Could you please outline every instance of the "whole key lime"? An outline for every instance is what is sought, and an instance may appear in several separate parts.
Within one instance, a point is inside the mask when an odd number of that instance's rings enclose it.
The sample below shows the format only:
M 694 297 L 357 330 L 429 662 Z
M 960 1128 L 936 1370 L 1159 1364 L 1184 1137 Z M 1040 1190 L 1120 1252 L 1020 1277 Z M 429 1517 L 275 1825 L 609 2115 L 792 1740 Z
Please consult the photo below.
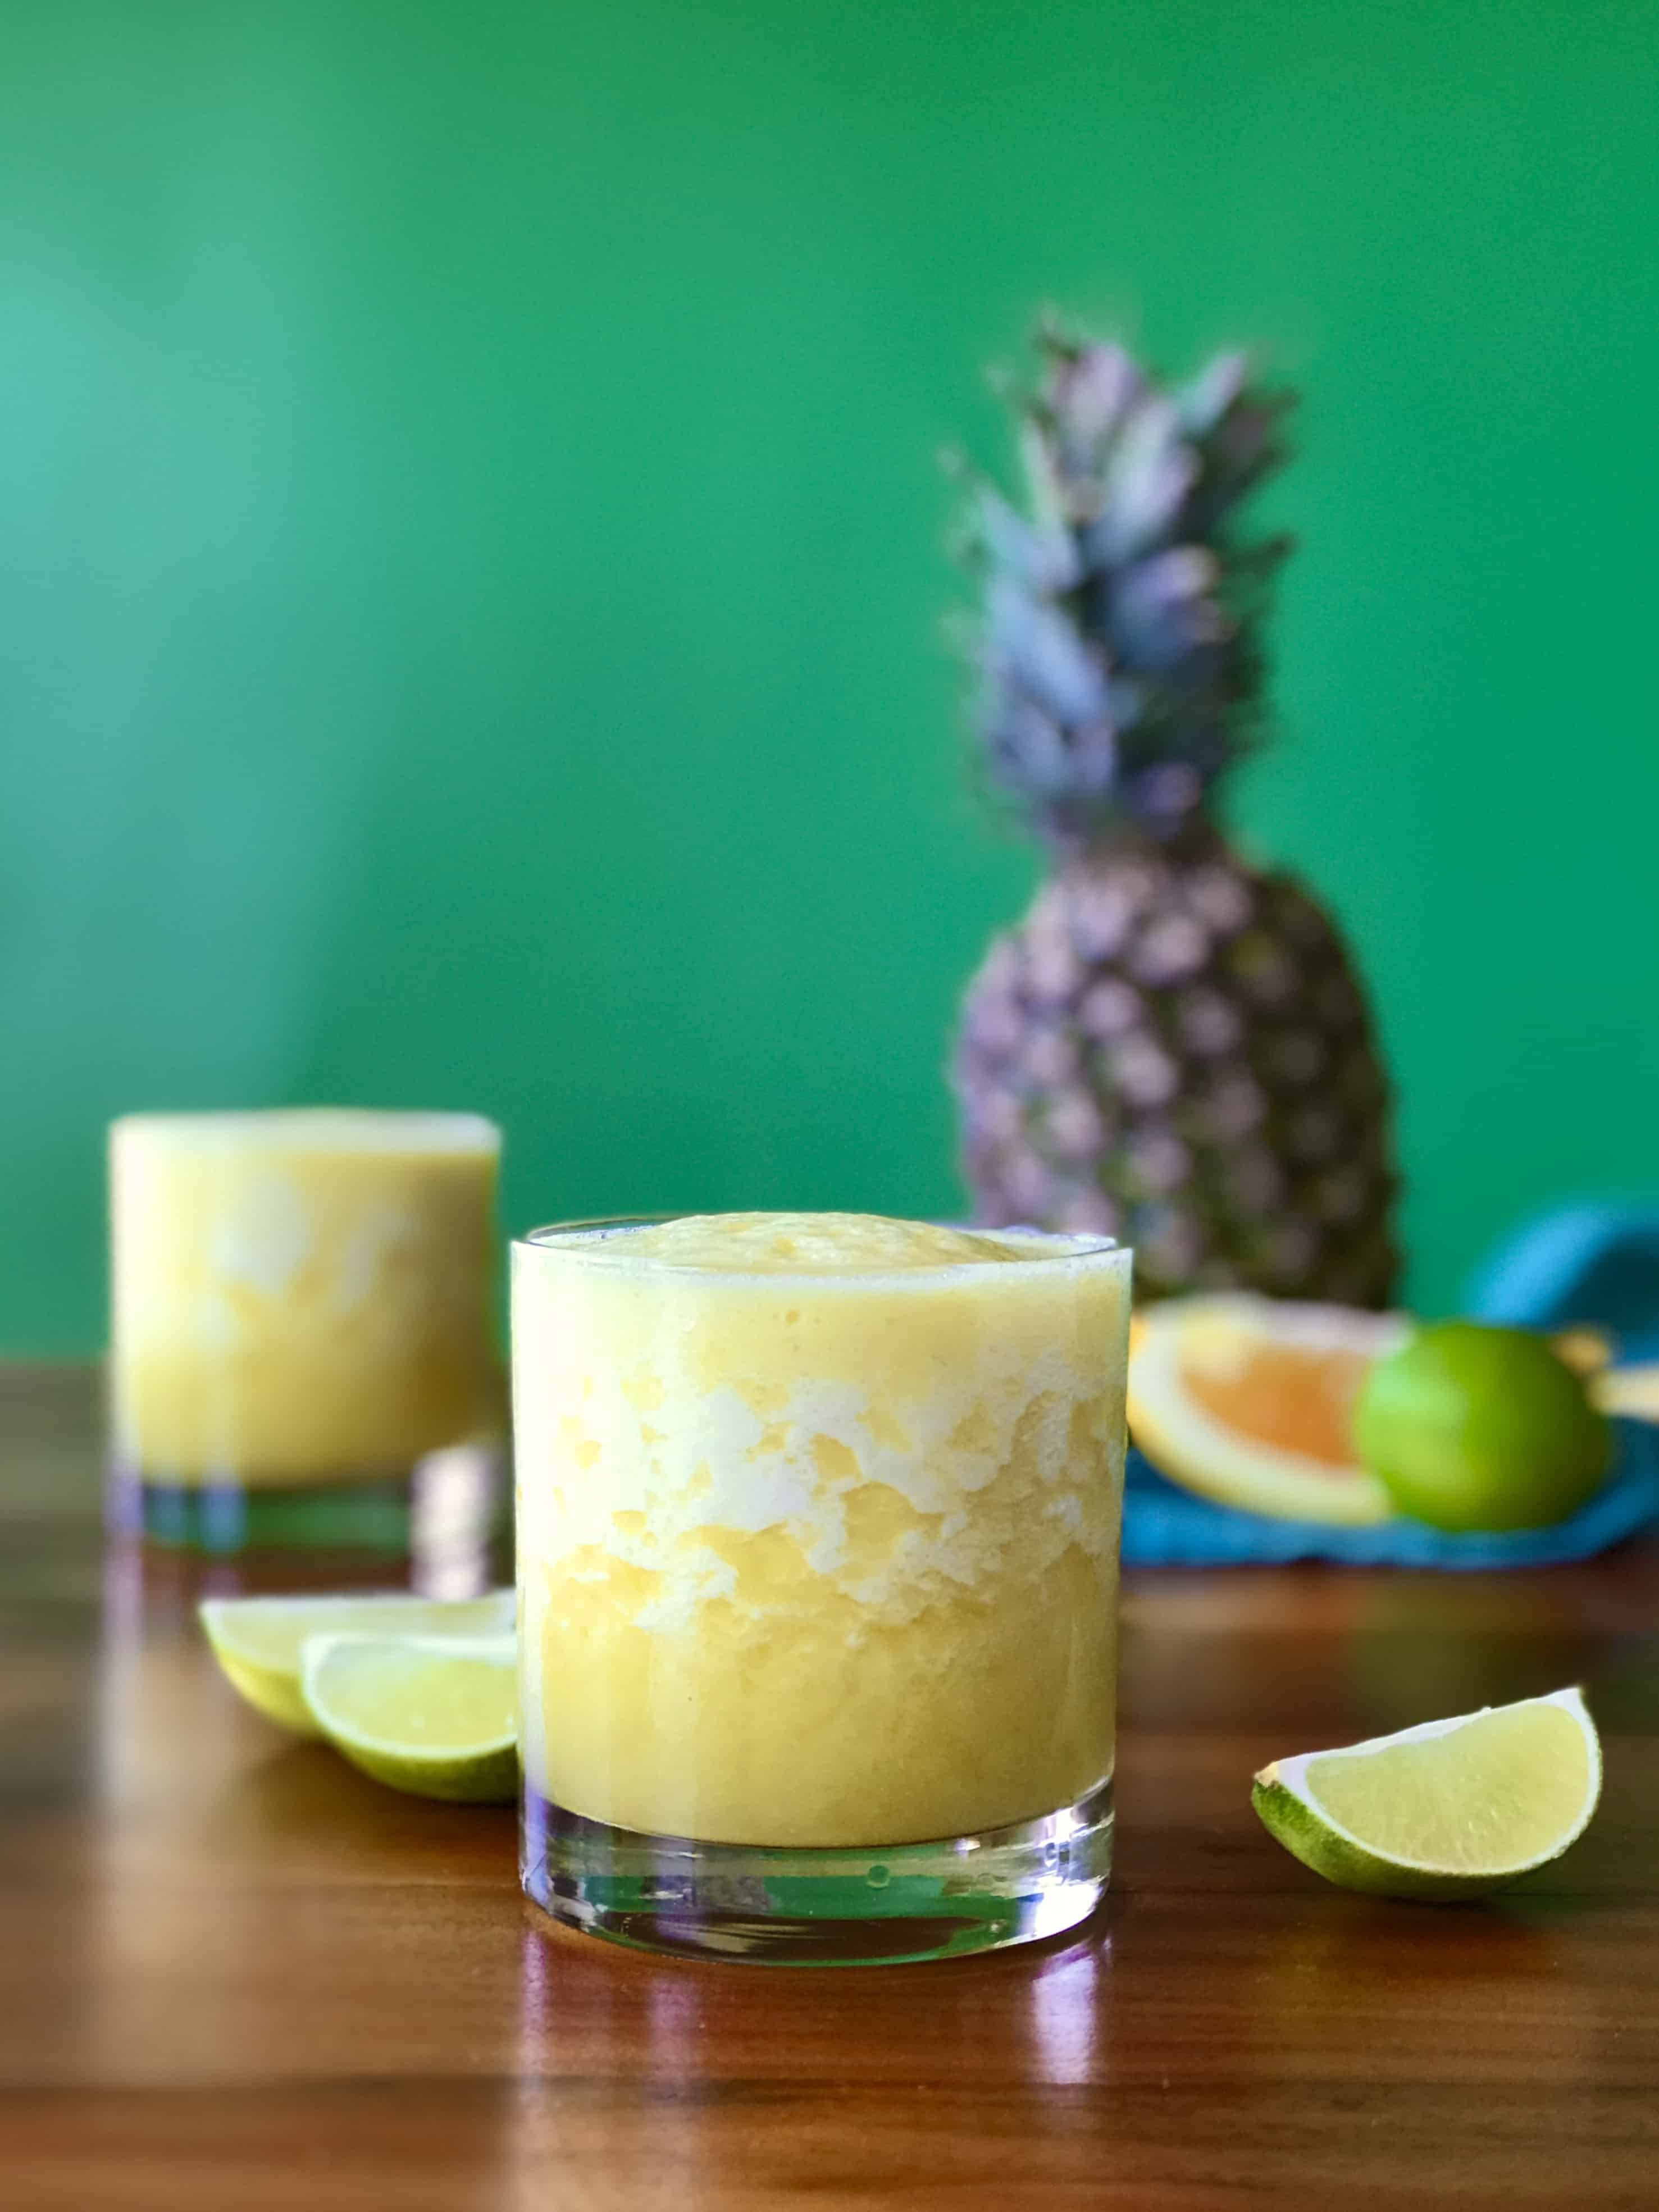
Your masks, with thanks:
M 1546 1527 L 1569 1516 L 1594 1494 L 1606 1478 L 1613 1449 L 1610 1424 L 1591 1404 L 1584 1382 L 1540 1337 L 1522 1330 L 1459 1320 L 1425 1326 L 1371 1367 L 1361 1389 L 1353 1423 L 1360 1462 L 1381 1481 L 1398 1512 L 1448 1532 L 1498 1532 Z

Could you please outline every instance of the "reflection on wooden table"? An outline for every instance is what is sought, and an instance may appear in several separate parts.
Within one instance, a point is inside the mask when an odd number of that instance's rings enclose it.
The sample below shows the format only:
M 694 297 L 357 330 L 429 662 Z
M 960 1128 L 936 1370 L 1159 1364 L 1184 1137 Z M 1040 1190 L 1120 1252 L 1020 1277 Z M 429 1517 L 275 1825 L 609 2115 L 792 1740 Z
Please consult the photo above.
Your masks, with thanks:
M 82 1372 L 11 1370 L 0 1386 L 0 1579 L 6 1651 L 0 1674 L 0 2119 L 7 2212 L 114 2205 L 142 2211 L 590 2207 L 744 2212 L 803 2199 L 820 2208 L 1243 2207 L 1294 2185 L 1351 2205 L 1651 2207 L 1659 2147 L 1659 1553 L 1644 1547 L 1582 1570 L 1457 1580 L 1312 1571 L 1139 1577 L 1126 1607 L 1120 1881 L 1109 1910 L 1075 1941 L 947 1966 L 808 1972 L 663 1963 L 542 1930 L 517 1898 L 512 1813 L 409 1801 L 377 1789 L 319 1746 L 287 1741 L 239 1705 L 194 1633 L 193 1596 L 219 1570 L 103 1547 L 94 1392 Z M 1267 1758 L 1582 1680 L 1589 1682 L 1609 1759 L 1604 1809 L 1573 1853 L 1490 1908 L 1413 1908 L 1328 1891 L 1268 1841 L 1249 1810 L 1249 1775 Z

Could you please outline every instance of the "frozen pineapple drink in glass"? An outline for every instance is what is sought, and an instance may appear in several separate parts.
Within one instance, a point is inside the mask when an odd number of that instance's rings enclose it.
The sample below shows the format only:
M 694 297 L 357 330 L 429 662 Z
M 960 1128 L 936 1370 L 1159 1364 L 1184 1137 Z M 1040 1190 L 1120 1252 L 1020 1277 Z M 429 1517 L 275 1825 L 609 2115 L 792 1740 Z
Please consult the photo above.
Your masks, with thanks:
M 861 1215 L 748 1213 L 578 1224 L 537 1231 L 514 1248 L 513 1334 L 526 1891 L 551 1915 L 589 1931 L 647 1947 L 784 1961 L 927 1957 L 1018 1942 L 1070 1927 L 1096 1904 L 1109 1875 L 1116 1595 L 1130 1255 L 1099 1237 L 969 1231 Z
M 135 1115 L 116 1121 L 110 1133 L 112 1304 L 111 1382 L 117 1485 L 150 1536 L 221 1552 L 261 1545 L 359 1543 L 394 1549 L 406 1534 L 411 1474 L 429 1455 L 454 1448 L 491 1449 L 504 1411 L 492 1321 L 498 1130 L 473 1115 L 294 1109 L 222 1114 Z

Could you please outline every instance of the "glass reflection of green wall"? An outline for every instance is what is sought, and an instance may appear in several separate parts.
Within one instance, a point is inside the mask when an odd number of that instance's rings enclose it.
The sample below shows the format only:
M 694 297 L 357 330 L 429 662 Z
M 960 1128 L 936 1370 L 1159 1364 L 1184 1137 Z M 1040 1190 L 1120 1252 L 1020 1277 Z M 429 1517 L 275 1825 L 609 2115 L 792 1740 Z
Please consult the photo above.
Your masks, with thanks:
M 1659 1031 L 1650 1001 L 1659 707 L 1650 638 L 1659 426 L 1650 388 L 1659 280 L 1651 6 L 1542 0 L 1363 7 L 1317 0 L 723 0 L 453 5 L 310 0 L 131 6 L 27 0 L 10 12 L 0 149 L 0 1346 L 75 1350 L 102 1334 L 100 1124 L 117 1109 L 315 1099 L 476 1107 L 507 1125 L 510 1217 L 762 1203 L 944 1213 L 958 1203 L 940 1063 L 956 993 L 991 927 L 1023 904 L 1033 862 L 987 830 L 963 787 L 937 447 L 955 436 L 1000 455 L 998 412 L 977 374 L 1045 297 L 1134 326 L 1170 366 L 1231 335 L 1260 335 L 1307 392 L 1300 459 L 1277 504 L 1302 537 L 1277 625 L 1283 742 L 1240 781 L 1235 813 L 1258 846 L 1304 867 L 1344 917 L 1370 966 L 1402 1091 L 1416 1294 L 1444 1305 L 1484 1244 L 1519 1212 L 1570 1191 L 1654 1188 Z

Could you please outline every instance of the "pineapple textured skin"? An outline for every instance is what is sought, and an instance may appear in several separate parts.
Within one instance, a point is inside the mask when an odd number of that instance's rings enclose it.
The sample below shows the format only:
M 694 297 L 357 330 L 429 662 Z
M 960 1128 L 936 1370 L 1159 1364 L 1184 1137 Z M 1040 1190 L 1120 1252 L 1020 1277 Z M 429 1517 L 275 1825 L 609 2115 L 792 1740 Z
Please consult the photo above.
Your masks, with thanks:
M 1291 876 L 1250 868 L 1214 832 L 1200 829 L 1173 844 L 1119 845 L 1068 861 L 1042 887 L 1023 923 L 995 938 L 965 997 L 954 1071 L 963 1129 L 963 1163 L 981 1222 L 1095 1231 L 1134 1246 L 1138 1295 L 1147 1297 L 1229 1287 L 1364 1307 L 1389 1305 L 1399 1269 L 1389 1221 L 1397 1186 L 1389 1139 L 1389 1101 L 1361 981 L 1329 917 Z

